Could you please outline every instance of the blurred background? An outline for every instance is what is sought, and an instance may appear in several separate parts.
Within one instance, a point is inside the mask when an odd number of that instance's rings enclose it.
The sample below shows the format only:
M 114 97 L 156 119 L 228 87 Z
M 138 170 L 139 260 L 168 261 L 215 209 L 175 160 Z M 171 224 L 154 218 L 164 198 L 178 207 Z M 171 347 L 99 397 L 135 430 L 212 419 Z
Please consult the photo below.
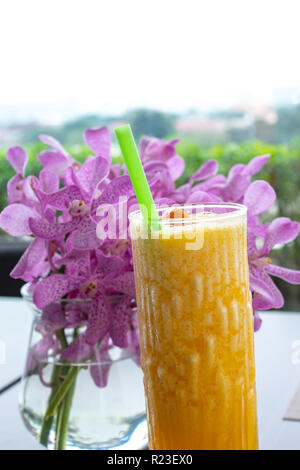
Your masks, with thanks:
M 112 129 L 122 122 L 131 122 L 137 140 L 144 134 L 166 139 L 179 138 L 178 153 L 186 160 L 186 170 L 178 183 L 184 183 L 207 158 L 216 158 L 224 175 L 237 162 L 245 163 L 258 154 L 272 153 L 270 164 L 257 176 L 267 179 L 276 189 L 278 200 L 271 217 L 283 215 L 300 221 L 300 130 L 299 1 L 295 0 L 228 0 L 224 1 L 176 0 L 112 0 L 108 1 L 94 0 L 12 0 L 0 2 L 0 33 L 1 55 L 0 94 L 0 209 L 5 206 L 7 181 L 14 175 L 5 157 L 8 146 L 25 145 L 30 157 L 27 173 L 37 174 L 40 168 L 35 156 L 45 148 L 38 140 L 39 134 L 50 134 L 60 140 L 74 157 L 82 162 L 88 151 L 83 142 L 82 135 L 85 128 L 106 125 Z M 13 240 L 2 232 L 0 238 L 0 295 L 17 295 L 21 283 L 9 279 L 8 274 L 27 245 L 27 240 Z M 274 251 L 274 259 L 285 266 L 300 269 L 300 239 L 289 246 Z M 281 287 L 286 299 L 285 310 L 300 310 L 299 287 L 282 283 Z M 114 158 L 120 159 L 117 146 L 113 144 Z

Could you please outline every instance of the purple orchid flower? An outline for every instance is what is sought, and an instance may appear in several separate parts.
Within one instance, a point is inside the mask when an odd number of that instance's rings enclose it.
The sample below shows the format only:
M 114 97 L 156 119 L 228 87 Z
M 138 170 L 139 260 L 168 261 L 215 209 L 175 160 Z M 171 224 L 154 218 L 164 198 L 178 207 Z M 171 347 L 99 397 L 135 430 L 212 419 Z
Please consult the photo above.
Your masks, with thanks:
M 91 361 L 90 372 L 96 386 L 106 386 L 111 362 L 109 351 L 114 345 L 122 348 L 123 354 L 133 355 L 139 364 L 139 341 L 137 320 L 134 305 L 135 293 L 131 245 L 128 233 L 128 221 L 114 233 L 108 231 L 100 240 L 97 233 L 97 224 L 105 220 L 105 210 L 109 207 L 115 207 L 114 217 L 120 220 L 125 207 L 128 214 L 137 204 L 126 168 L 111 163 L 111 139 L 107 127 L 85 130 L 84 139 L 92 153 L 81 166 L 55 138 L 43 135 L 39 139 L 50 148 L 37 155 L 43 166 L 38 178 L 24 175 L 28 156 L 22 147 L 14 147 L 8 150 L 7 159 L 17 174 L 8 182 L 8 205 L 0 215 L 0 227 L 14 236 L 32 236 L 33 240 L 11 273 L 12 277 L 31 282 L 34 301 L 37 307 L 43 311 L 41 324 L 38 329 L 42 338 L 32 349 L 28 366 L 37 369 L 42 381 L 42 368 L 39 364 L 50 354 L 60 354 L 70 362 Z M 273 265 L 269 255 L 274 246 L 287 243 L 295 239 L 299 231 L 299 224 L 286 218 L 275 219 L 271 224 L 261 224 L 259 218 L 272 207 L 276 198 L 273 188 L 266 182 L 252 179 L 268 161 L 269 155 L 255 157 L 246 165 L 240 164 L 233 166 L 227 177 L 218 173 L 218 163 L 211 159 L 201 166 L 185 185 L 176 188 L 176 181 L 184 172 L 184 161 L 176 152 L 177 139 L 169 142 L 144 136 L 140 141 L 139 151 L 156 205 L 166 204 L 201 203 L 225 201 L 245 204 L 248 209 L 248 254 L 250 274 L 250 286 L 253 297 L 254 323 L 255 331 L 260 325 L 259 311 L 283 306 L 283 297 L 270 276 L 280 277 L 291 283 L 300 284 L 300 272 Z M 69 343 L 63 350 L 57 336 L 59 329 L 79 328 L 81 332 L 77 339 Z M 257 247 L 257 238 L 261 241 L 261 248 Z
M 23 196 L 23 187 L 25 180 L 25 170 L 28 159 L 28 156 L 26 152 L 22 147 L 17 146 L 9 149 L 7 153 L 7 159 L 16 172 L 15 176 L 9 180 L 7 189 L 8 193 L 8 202 L 9 204 L 22 202 Z
M 218 168 L 218 163 L 214 160 L 209 160 L 204 163 L 190 179 L 186 184 L 176 189 L 174 193 L 169 195 L 179 203 L 194 203 L 215 202 L 220 199 L 212 193 L 210 191 L 215 185 L 223 183 L 225 178 L 221 175 L 216 175 Z
M 0 215 L 0 225 L 2 229 L 14 236 L 18 236 L 31 235 L 31 230 L 29 222 L 31 218 L 41 218 L 42 216 L 49 221 L 54 221 L 54 212 L 50 210 L 45 211 L 40 202 L 38 191 L 46 193 L 57 190 L 59 183 L 57 177 L 52 173 L 46 170 L 41 171 L 38 179 L 32 176 L 25 178 L 25 169 L 28 158 L 25 150 L 20 147 L 13 147 L 8 150 L 7 154 L 7 158 L 17 173 L 8 184 L 8 199 L 9 205 L 4 209 Z M 46 260 L 49 252 L 52 248 L 49 243 L 35 239 L 28 247 L 11 274 L 13 278 L 21 278 L 26 281 L 30 281 L 40 276 L 46 275 L 51 267 Z M 14 184 L 18 179 L 18 185 Z
M 284 300 L 282 295 L 270 276 L 279 277 L 291 283 L 300 284 L 300 272 L 272 265 L 268 254 L 276 244 L 285 244 L 295 239 L 299 232 L 299 223 L 286 218 L 275 219 L 270 225 L 263 225 L 259 223 L 259 216 L 269 210 L 273 205 L 276 199 L 275 191 L 268 182 L 258 180 L 251 182 L 251 177 L 261 170 L 271 156 L 269 154 L 253 158 L 247 165 L 238 164 L 232 168 L 225 183 L 218 184 L 214 191 L 226 202 L 237 202 L 246 205 L 248 209 L 248 256 L 250 275 L 250 288 L 253 294 L 254 328 L 256 332 L 262 324 L 257 310 L 268 310 L 274 308 L 282 308 Z M 263 238 L 263 249 L 257 249 L 256 241 L 257 237 Z
M 266 229 L 263 238 L 263 246 L 259 250 L 256 246 L 255 237 L 252 232 L 248 235 L 249 241 L 249 254 L 250 284 L 253 295 L 253 307 L 255 318 L 255 330 L 259 329 L 261 322 L 257 310 L 266 310 L 274 308 L 280 308 L 284 305 L 284 300 L 282 295 L 270 276 L 278 277 L 292 284 L 300 284 L 300 272 L 278 266 L 273 265 L 269 256 L 269 253 L 276 244 L 284 244 L 292 241 L 299 235 L 299 223 L 286 218 L 276 218 Z
M 126 342 L 122 327 L 117 335 L 113 312 L 117 309 L 123 309 L 122 313 L 129 310 L 131 300 L 135 295 L 132 271 L 125 271 L 125 264 L 121 257 L 117 256 L 107 256 L 97 249 L 93 259 L 88 251 L 72 251 L 60 260 L 61 265 L 66 265 L 66 274 L 52 274 L 48 277 L 39 281 L 35 287 L 33 299 L 38 308 L 42 309 L 65 296 L 65 295 L 74 293 L 75 296 L 85 299 L 91 299 L 90 306 L 90 310 L 87 319 L 87 329 L 85 333 L 86 342 L 91 345 L 94 345 L 112 329 L 112 336 L 114 339 L 114 343 L 118 345 Z M 124 296 L 116 307 L 112 307 L 109 302 L 108 297 L 115 294 Z
M 67 294 L 70 299 L 69 305 L 67 299 L 65 309 L 66 323 L 68 327 L 87 326 L 85 333 L 81 336 L 66 349 L 62 351 L 62 355 L 71 362 L 80 361 L 89 358 L 91 362 L 105 361 L 105 365 L 91 366 L 90 370 L 94 382 L 99 386 L 104 386 L 107 381 L 107 376 L 109 369 L 108 351 L 114 345 L 136 352 L 136 333 L 128 337 L 128 330 L 132 331 L 133 319 L 134 314 L 131 307 L 132 299 L 135 295 L 133 277 L 133 272 L 125 270 L 128 265 L 118 256 L 106 256 L 100 251 L 96 251 L 93 258 L 87 250 L 78 252 L 73 250 L 65 257 L 60 260 L 61 265 L 65 265 L 67 274 L 53 274 L 42 280 L 35 286 L 34 295 L 34 301 L 38 308 L 43 309 L 48 308 Z M 84 304 L 78 303 L 75 308 L 71 298 L 83 298 Z M 103 342 L 104 337 L 111 338 L 110 343 Z M 44 340 L 48 342 L 48 335 Z
M 62 356 L 70 362 L 85 362 L 89 360 L 91 364 L 89 368 L 91 376 L 96 386 L 101 387 L 106 387 L 108 380 L 109 372 L 112 365 L 112 360 L 109 354 L 109 352 L 113 346 L 112 342 L 108 334 L 100 341 L 100 344 L 92 346 L 87 343 L 83 335 L 81 335 L 66 349 L 62 352 Z
M 59 352 L 60 344 L 56 335 L 57 331 L 65 327 L 66 323 L 61 304 L 59 303 L 55 303 L 48 306 L 44 309 L 42 316 L 42 322 L 36 326 L 36 331 L 40 333 L 42 337 L 39 341 L 32 346 L 29 352 L 26 366 L 26 370 L 31 373 L 36 369 L 44 386 L 52 386 L 52 383 L 46 383 L 43 377 L 43 370 L 45 362 L 50 352 L 54 356 Z
M 176 153 L 176 145 L 180 140 L 173 140 L 170 142 L 162 139 L 147 137 L 143 137 L 140 142 L 139 149 L 140 156 L 143 163 L 146 174 L 149 180 L 155 173 L 159 172 L 163 175 L 159 185 L 166 188 L 168 190 L 161 193 L 161 196 L 167 196 L 170 190 L 174 190 L 174 186 L 172 183 L 178 179 L 182 174 L 185 167 L 185 163 L 182 157 L 178 156 Z
M 59 142 L 51 136 L 41 135 L 40 140 L 45 144 L 49 146 L 51 150 L 45 150 L 38 155 L 39 160 L 45 169 L 49 170 L 54 173 L 59 177 L 62 178 L 66 170 L 71 167 L 75 170 L 79 170 L 82 167 L 73 159 Z M 106 160 L 109 165 L 111 160 L 110 151 L 111 140 L 109 131 L 105 126 L 97 129 L 87 129 L 84 135 L 84 139 L 87 144 L 96 155 L 96 156 L 100 156 Z

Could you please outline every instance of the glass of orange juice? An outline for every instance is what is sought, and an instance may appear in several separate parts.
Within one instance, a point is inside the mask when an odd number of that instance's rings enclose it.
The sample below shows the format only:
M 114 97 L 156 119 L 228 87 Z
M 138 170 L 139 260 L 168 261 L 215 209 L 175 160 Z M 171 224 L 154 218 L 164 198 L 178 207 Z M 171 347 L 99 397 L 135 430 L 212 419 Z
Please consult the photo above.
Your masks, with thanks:
M 159 229 L 150 229 L 155 225 L 145 223 L 140 210 L 130 214 L 130 220 L 141 346 L 141 361 L 144 378 L 150 449 L 238 449 L 258 449 L 253 324 L 247 253 L 247 208 L 241 205 L 221 203 L 171 207 L 159 209 Z

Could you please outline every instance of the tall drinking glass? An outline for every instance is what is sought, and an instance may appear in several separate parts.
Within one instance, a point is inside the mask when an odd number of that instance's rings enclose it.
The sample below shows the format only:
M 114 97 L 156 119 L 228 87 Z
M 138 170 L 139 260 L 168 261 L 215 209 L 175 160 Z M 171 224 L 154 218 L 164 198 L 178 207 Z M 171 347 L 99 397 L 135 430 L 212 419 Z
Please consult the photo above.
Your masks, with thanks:
M 150 228 L 155 224 L 146 224 L 139 210 L 131 214 L 130 219 L 141 345 L 141 359 L 144 378 L 150 449 L 258 449 L 253 324 L 247 254 L 247 225 L 246 206 L 224 203 L 180 206 L 172 213 L 169 208 L 159 209 L 160 230 Z

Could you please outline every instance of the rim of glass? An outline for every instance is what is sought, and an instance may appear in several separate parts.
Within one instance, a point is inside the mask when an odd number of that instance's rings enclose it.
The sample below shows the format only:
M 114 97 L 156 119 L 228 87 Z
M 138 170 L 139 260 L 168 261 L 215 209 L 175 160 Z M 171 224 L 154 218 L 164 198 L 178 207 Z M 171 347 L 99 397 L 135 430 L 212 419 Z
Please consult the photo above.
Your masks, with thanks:
M 89 367 L 93 366 L 111 364 L 115 364 L 129 359 L 133 359 L 138 357 L 138 353 L 125 353 L 123 349 L 116 346 L 113 346 L 111 349 L 119 350 L 117 351 L 120 352 L 120 356 L 116 358 L 111 357 L 110 359 L 106 359 L 102 361 L 97 361 L 88 359 L 87 361 L 82 360 L 75 362 L 64 361 L 59 355 L 56 356 L 51 354 L 45 358 L 41 358 L 37 356 L 33 356 L 37 362 L 42 365 L 62 365 L 67 366 L 65 365 L 76 367 L 83 367 L 87 366 Z
M 187 218 L 176 217 L 171 219 L 167 218 L 148 218 L 148 223 L 160 223 L 161 225 L 178 224 L 185 224 L 209 222 L 222 222 L 227 219 L 237 218 L 247 214 L 247 208 L 244 204 L 220 202 L 221 203 L 205 203 L 183 204 L 174 204 L 161 206 L 157 208 L 158 215 L 159 214 L 166 210 L 175 209 L 187 210 L 192 209 L 203 209 L 197 213 L 198 216 L 201 212 L 205 213 L 206 210 L 210 208 L 232 208 L 232 211 L 219 214 L 215 213 L 219 216 L 213 219 L 212 220 L 211 214 L 215 214 L 212 212 L 206 212 L 210 215 L 204 216 L 201 216 L 201 218 L 192 216 Z M 130 213 L 128 217 L 131 223 L 132 219 L 143 220 L 141 208 Z

